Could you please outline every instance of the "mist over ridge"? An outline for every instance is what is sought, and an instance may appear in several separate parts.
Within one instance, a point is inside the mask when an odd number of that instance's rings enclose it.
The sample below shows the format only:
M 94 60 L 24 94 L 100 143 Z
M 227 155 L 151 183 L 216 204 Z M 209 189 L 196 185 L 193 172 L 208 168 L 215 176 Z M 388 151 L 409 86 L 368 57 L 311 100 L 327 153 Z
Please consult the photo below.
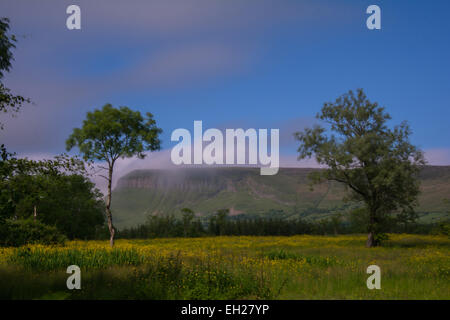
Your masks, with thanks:
M 318 168 L 281 168 L 276 176 L 260 176 L 259 168 L 239 167 L 208 167 L 200 166 L 168 169 L 141 169 L 130 172 L 119 179 L 113 193 L 113 210 L 115 214 L 115 223 L 121 228 L 143 223 L 149 215 L 180 215 L 180 210 L 185 207 L 191 208 L 199 217 L 207 217 L 220 209 L 227 208 L 232 216 L 245 215 L 267 217 L 319 219 L 338 213 L 345 213 L 358 205 L 353 203 L 344 203 L 342 200 L 345 190 L 343 186 L 334 182 L 325 182 L 311 189 L 308 174 Z M 450 192 L 450 166 L 426 166 L 421 173 L 421 185 L 422 193 L 419 198 L 420 205 L 417 209 L 421 221 L 432 221 L 448 214 L 442 201 Z

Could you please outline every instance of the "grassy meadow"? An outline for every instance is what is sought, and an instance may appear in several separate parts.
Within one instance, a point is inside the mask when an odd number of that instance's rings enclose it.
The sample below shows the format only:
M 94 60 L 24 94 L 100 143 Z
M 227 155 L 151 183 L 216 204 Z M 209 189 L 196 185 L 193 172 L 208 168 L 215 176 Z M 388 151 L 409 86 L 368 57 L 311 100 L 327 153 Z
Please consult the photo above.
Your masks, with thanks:
M 398 235 L 392 234 L 382 247 L 367 249 L 365 245 L 365 235 L 268 237 L 246 236 L 187 238 L 173 238 L 142 240 L 118 240 L 112 250 L 107 241 L 72 241 L 63 246 L 56 247 L 33 245 L 17 248 L 0 248 L 0 299 L 7 299 L 450 299 L 450 239 L 444 236 Z M 368 290 L 366 268 L 373 263 L 381 268 L 381 290 Z M 70 265 L 78 265 L 81 269 L 81 290 L 68 290 L 66 286 L 68 275 L 65 269 Z

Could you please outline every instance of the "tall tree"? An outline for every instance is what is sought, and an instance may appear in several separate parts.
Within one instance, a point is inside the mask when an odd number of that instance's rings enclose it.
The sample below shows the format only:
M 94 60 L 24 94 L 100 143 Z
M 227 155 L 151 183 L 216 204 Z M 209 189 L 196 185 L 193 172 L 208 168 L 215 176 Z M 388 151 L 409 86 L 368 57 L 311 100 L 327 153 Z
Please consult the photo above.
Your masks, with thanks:
M 189 208 L 182 208 L 181 210 L 182 214 L 182 218 L 183 232 L 184 237 L 187 237 L 189 230 L 191 227 L 192 222 L 195 216 L 195 215 L 194 211 Z
M 325 165 L 326 169 L 314 173 L 311 177 L 315 183 L 325 180 L 333 180 L 345 184 L 350 191 L 348 199 L 362 201 L 368 213 L 367 229 L 368 233 L 367 246 L 371 247 L 379 244 L 379 237 L 382 233 L 382 226 L 389 214 L 396 211 L 410 215 L 417 203 L 417 197 L 419 193 L 419 185 L 418 174 L 425 161 L 423 153 L 409 142 L 411 131 L 406 121 L 390 129 L 386 123 L 391 118 L 384 108 L 368 100 L 362 89 L 358 89 L 356 95 L 351 91 L 338 98 L 334 103 L 325 103 L 320 113 L 315 117 L 327 123 L 330 132 L 318 125 L 295 134 L 296 138 L 300 143 L 298 150 L 300 159 L 314 156 L 319 164 Z
M 136 156 L 142 160 L 145 156 L 144 151 L 154 151 L 160 149 L 160 143 L 159 136 L 162 130 L 156 126 L 156 123 L 151 113 L 146 113 L 146 117 L 142 116 L 139 111 L 134 111 L 124 106 L 115 109 L 111 104 L 105 104 L 102 109 L 97 109 L 92 112 L 88 112 L 81 128 L 75 128 L 66 142 L 66 147 L 68 151 L 77 145 L 85 160 L 97 160 L 106 161 L 108 174 L 102 177 L 106 179 L 108 183 L 106 205 L 106 210 L 109 232 L 110 230 L 110 245 L 114 246 L 114 239 L 115 229 L 113 223 L 111 209 L 111 190 L 114 166 L 117 160 L 121 158 Z

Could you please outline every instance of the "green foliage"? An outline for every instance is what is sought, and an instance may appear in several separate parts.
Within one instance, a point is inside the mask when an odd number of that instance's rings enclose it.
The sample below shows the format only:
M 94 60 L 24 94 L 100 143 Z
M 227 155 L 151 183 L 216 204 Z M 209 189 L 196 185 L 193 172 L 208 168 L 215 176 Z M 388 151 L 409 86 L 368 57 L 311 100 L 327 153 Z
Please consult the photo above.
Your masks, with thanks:
M 177 237 L 189 237 L 230 235 L 239 236 L 289 236 L 305 234 L 318 235 L 336 235 L 362 233 L 366 232 L 368 215 L 364 207 L 352 211 L 347 215 L 338 216 L 314 221 L 300 219 L 260 218 L 262 217 L 240 216 L 228 217 L 217 226 L 216 216 L 210 217 L 208 223 L 197 218 L 193 220 L 187 225 L 183 219 L 178 219 L 172 216 L 150 216 L 146 223 L 133 227 L 119 230 L 117 237 L 127 239 L 143 239 Z M 424 224 L 413 223 L 409 225 L 408 232 L 419 234 L 442 234 L 439 230 L 444 230 L 442 226 L 446 225 L 442 223 Z M 395 216 L 384 221 L 383 230 L 390 233 L 404 233 L 403 226 L 395 223 Z M 378 233 L 376 239 L 381 242 L 388 239 L 385 233 Z
M 48 297 L 57 298 L 63 299 L 67 297 L 67 288 L 66 284 L 67 276 L 65 272 L 56 273 L 54 272 L 45 274 L 39 273 L 39 274 L 27 272 L 21 268 L 18 271 L 17 267 L 0 267 L 0 300 L 37 299 Z
M 326 170 L 314 172 L 311 177 L 316 182 L 324 180 L 330 180 L 340 182 L 350 189 L 349 200 L 360 201 L 364 203 L 369 213 L 369 221 L 367 227 L 369 234 L 368 246 L 377 245 L 372 241 L 374 235 L 382 232 L 382 225 L 390 213 L 397 211 L 411 213 L 417 205 L 417 198 L 419 194 L 419 183 L 418 176 L 420 169 L 425 163 L 423 153 L 409 142 L 410 127 L 404 122 L 390 130 L 386 122 L 392 118 L 376 103 L 369 102 L 362 89 L 358 89 L 356 96 L 351 90 L 339 98 L 333 103 L 325 103 L 320 113 L 316 117 L 329 125 L 331 133 L 327 134 L 326 129 L 318 125 L 296 133 L 296 138 L 301 143 L 298 149 L 300 159 L 315 156 L 318 163 L 327 166 Z
M 147 112 L 144 118 L 139 111 L 134 111 L 124 106 L 115 109 L 111 104 L 105 104 L 102 109 L 88 112 L 86 120 L 84 120 L 82 128 L 76 128 L 67 140 L 66 145 L 68 151 L 77 146 L 85 159 L 107 161 L 112 163 L 120 157 L 130 157 L 137 155 L 140 159 L 145 157 L 144 151 L 154 151 L 160 149 L 160 141 L 158 137 L 162 130 L 158 128 L 152 114 Z
M 219 209 L 216 214 L 210 217 L 209 220 L 209 230 L 210 234 L 223 235 L 227 234 L 226 233 L 227 218 L 229 214 L 229 209 Z
M 363 233 L 367 231 L 367 226 L 369 223 L 369 215 L 367 209 L 364 207 L 360 207 L 362 208 L 357 208 L 349 212 L 349 221 L 351 228 L 352 232 L 359 233 Z
M 403 210 L 395 216 L 395 220 L 394 222 L 399 224 L 403 226 L 405 234 L 409 232 L 408 227 L 409 225 L 414 223 L 417 220 L 418 216 L 417 212 L 413 210 Z
M 21 248 L 17 248 L 9 259 L 8 263 L 19 265 L 25 269 L 38 272 L 39 271 L 64 270 L 70 265 L 74 264 L 80 266 L 85 270 L 97 269 L 101 269 L 119 265 L 136 266 L 140 265 L 144 263 L 143 257 L 138 254 L 137 250 L 133 248 L 127 249 L 117 249 L 109 250 L 103 249 L 83 250 L 66 250 L 47 252 L 44 247 L 43 249 L 36 248 L 31 251 L 26 247 Z
M 12 265 L 19 266 L 24 270 L 36 274 L 50 272 L 55 277 L 65 271 L 68 265 L 74 264 L 83 266 L 83 284 L 81 290 L 75 290 L 62 298 L 77 299 L 237 299 L 251 296 L 261 299 L 276 298 L 277 293 L 272 287 L 269 279 L 243 266 L 230 267 L 219 261 L 208 258 L 189 262 L 179 254 L 166 257 L 155 257 L 151 259 L 145 259 L 132 249 L 95 250 L 84 252 L 77 250 L 68 250 L 50 253 L 35 249 L 31 252 L 24 248 L 18 248 L 8 262 Z M 30 280 L 25 272 L 20 282 L 22 286 L 30 286 L 33 290 L 27 294 L 17 290 L 17 284 L 10 283 L 4 276 L 4 271 L 0 269 L 1 288 L 8 287 L 7 293 L 36 298 L 45 295 L 47 290 L 62 291 L 66 289 L 62 286 L 57 286 L 51 281 L 39 291 L 34 284 L 40 276 Z M 49 279 L 49 275 L 45 274 L 44 279 Z M 13 296 L 18 299 L 23 297 Z
M 85 239 L 92 238 L 96 235 L 96 231 L 104 222 L 104 207 L 101 194 L 87 177 L 88 173 L 85 163 L 78 159 L 62 155 L 50 160 L 37 161 L 26 159 L 6 158 L 0 164 L 0 215 L 3 219 L 12 218 L 25 219 L 36 214 L 37 219 L 49 225 L 54 225 L 70 238 L 80 238 Z
M 195 212 L 188 208 L 184 208 L 182 209 L 181 210 L 183 215 L 182 219 L 183 229 L 183 234 L 186 238 L 187 235 L 192 233 L 192 221 L 193 221 L 195 217 Z
M 196 237 L 205 235 L 206 233 L 200 220 L 195 218 L 191 212 L 188 212 L 183 215 L 182 219 L 178 219 L 171 215 L 165 216 L 161 216 L 153 215 L 148 217 L 147 222 L 133 228 L 126 228 L 118 232 L 118 238 L 136 238 L 140 239 L 166 237 Z
M 440 221 L 435 227 L 433 231 L 434 234 L 446 235 L 447 236 L 450 238 L 450 220 L 448 217 L 447 219 Z M 447 199 L 447 198 L 443 200 L 443 202 L 447 207 L 448 209 L 447 214 L 450 214 L 450 206 L 449 208 L 450 203 L 450 199 Z
M 0 18 L 0 81 L 3 77 L 5 71 L 9 72 L 11 68 L 11 63 L 14 59 L 13 56 L 12 51 L 15 47 L 15 43 L 17 40 L 15 36 L 9 34 L 9 25 L 10 21 L 6 18 Z M 1 81 L 0 83 L 0 112 L 17 112 L 23 104 L 30 101 L 30 100 L 21 96 L 17 96 L 12 94 L 10 89 L 5 87 Z M 0 122 L 0 129 L 3 129 L 3 123 Z
M 383 233 L 379 232 L 380 233 L 376 233 L 374 237 L 375 243 L 380 244 L 388 240 L 389 240 L 389 235 L 387 233 Z
M 328 256 L 324 257 L 320 256 L 306 255 L 296 253 L 284 250 L 283 248 L 278 250 L 273 250 L 268 252 L 263 255 L 272 260 L 284 260 L 289 259 L 316 266 L 326 268 L 335 265 L 344 264 L 333 256 Z
M 104 210 L 104 202 L 101 198 L 102 194 L 96 189 L 94 184 L 85 177 L 81 175 L 68 175 L 51 180 L 46 190 L 48 196 L 41 200 L 38 207 L 39 211 L 38 216 L 44 223 L 55 225 L 57 228 L 71 239 L 93 239 L 97 234 L 98 229 L 102 227 L 105 221 Z
M 268 219 L 258 218 L 253 219 L 224 216 L 218 218 L 219 215 L 215 215 L 210 218 L 206 229 L 203 225 L 199 218 L 191 220 L 189 226 L 184 219 L 177 219 L 171 215 L 167 216 L 150 216 L 146 223 L 133 228 L 127 228 L 119 231 L 118 238 L 138 238 L 142 239 L 149 238 L 172 237 L 187 237 L 233 235 L 278 235 L 313 234 L 329 234 L 337 231 L 342 234 L 347 230 L 345 226 L 340 224 L 335 231 L 336 226 L 328 223 L 319 227 L 315 223 L 311 223 L 300 219 L 292 220 L 284 220 L 273 218 Z M 219 210 L 219 213 L 226 214 L 226 211 Z
M 0 244 L 3 246 L 15 246 L 13 247 L 22 246 L 28 244 L 59 245 L 64 244 L 66 237 L 59 232 L 56 227 L 47 225 L 41 222 L 30 219 L 22 219 L 20 220 L 7 220 L 0 225 Z
M 437 224 L 434 228 L 432 233 L 434 234 L 443 235 L 450 237 L 450 221 L 448 220 L 446 221 L 442 221 Z
M 8 35 L 9 29 L 9 24 L 10 22 L 8 18 L 0 18 L 0 78 L 4 77 L 4 71 L 9 71 L 11 67 L 11 62 L 14 58 L 11 50 L 15 48 L 15 43 L 17 40 L 15 35 Z

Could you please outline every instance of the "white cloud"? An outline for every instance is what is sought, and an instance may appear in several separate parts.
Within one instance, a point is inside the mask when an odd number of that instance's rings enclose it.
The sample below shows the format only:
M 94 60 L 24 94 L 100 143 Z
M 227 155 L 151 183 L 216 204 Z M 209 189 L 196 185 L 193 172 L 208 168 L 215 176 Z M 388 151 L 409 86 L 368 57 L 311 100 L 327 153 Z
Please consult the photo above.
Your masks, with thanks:
M 118 160 L 114 168 L 113 185 L 113 189 L 117 184 L 118 180 L 123 176 L 135 170 L 146 169 L 175 169 L 180 167 L 173 164 L 170 158 L 171 149 L 167 149 L 156 152 L 148 153 L 146 159 L 139 159 L 136 157 L 121 159 Z M 323 168 L 323 166 L 318 164 L 313 158 L 311 159 L 298 160 L 296 155 L 280 155 L 280 168 Z M 450 165 L 450 149 L 446 148 L 442 148 L 438 149 L 429 149 L 424 152 L 429 163 L 429 165 Z M 101 191 L 106 195 L 107 183 L 105 179 L 99 176 L 100 173 L 93 176 L 92 180 Z M 48 159 L 53 158 L 54 155 L 47 153 L 30 153 L 28 154 L 22 154 L 21 157 L 27 157 L 34 160 Z M 196 165 L 196 167 L 210 167 L 206 165 Z M 104 166 L 106 164 L 100 163 L 96 163 L 97 166 L 100 165 Z M 259 167 L 254 165 L 248 165 L 248 167 Z M 234 165 L 237 166 L 244 166 L 242 165 Z M 182 166 L 185 167 L 192 167 L 190 166 Z

